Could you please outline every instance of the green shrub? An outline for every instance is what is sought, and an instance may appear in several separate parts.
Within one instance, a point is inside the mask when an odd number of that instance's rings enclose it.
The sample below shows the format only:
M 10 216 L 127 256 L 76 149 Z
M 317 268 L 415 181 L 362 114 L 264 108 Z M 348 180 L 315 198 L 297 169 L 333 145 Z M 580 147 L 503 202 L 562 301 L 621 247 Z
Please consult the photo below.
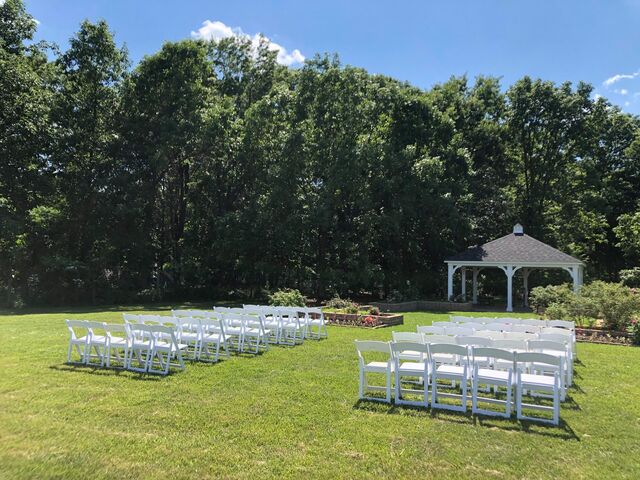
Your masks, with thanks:
M 621 270 L 619 273 L 621 281 L 624 285 L 629 287 L 636 288 L 640 288 L 640 267 L 635 267 L 631 269 Z
M 357 314 L 359 311 L 359 307 L 357 304 L 353 303 L 352 304 L 347 306 L 344 308 L 342 309 L 348 314 Z
M 598 317 L 603 319 L 606 328 L 613 330 L 624 330 L 628 328 L 633 318 L 640 310 L 640 296 L 629 288 L 619 283 L 609 283 L 601 281 L 595 281 L 587 285 L 585 285 L 581 288 L 580 295 L 593 303 L 593 308 Z
M 632 341 L 633 345 L 640 345 L 640 323 L 637 319 L 633 319 L 631 323 Z
M 575 296 L 575 295 L 567 283 L 562 285 L 551 285 L 543 287 L 536 287 L 531 290 L 529 297 L 529 303 L 536 313 L 541 314 L 545 313 L 548 307 L 553 304 L 565 304 L 571 300 L 571 297 Z
M 282 289 L 276 291 L 269 296 L 269 301 L 270 305 L 277 306 L 305 306 L 306 302 L 306 298 L 304 296 L 299 290 L 295 289 Z
M 336 296 L 327 302 L 326 306 L 329 308 L 339 310 L 344 310 L 351 309 L 352 311 L 354 307 L 356 311 L 353 313 L 357 313 L 358 305 L 354 302 L 348 299 L 343 299 L 338 296 Z M 351 313 L 347 311 L 346 313 Z
M 369 310 L 369 315 L 380 315 L 380 309 L 376 306 L 372 306 Z

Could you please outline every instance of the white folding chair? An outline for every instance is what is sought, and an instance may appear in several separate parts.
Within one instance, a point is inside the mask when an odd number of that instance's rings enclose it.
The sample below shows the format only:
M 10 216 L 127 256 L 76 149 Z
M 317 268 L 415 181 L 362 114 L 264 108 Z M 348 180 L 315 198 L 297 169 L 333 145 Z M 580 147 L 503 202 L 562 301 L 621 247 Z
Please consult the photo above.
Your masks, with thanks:
M 538 338 L 538 334 L 522 332 L 503 332 L 503 338 L 509 340 L 521 340 L 523 341 L 534 340 Z
M 392 331 L 392 338 L 393 342 L 410 342 L 418 344 L 424 344 L 423 337 L 421 333 L 411 332 L 398 332 Z M 400 360 L 413 361 L 419 362 L 424 360 L 422 353 L 418 351 L 406 351 L 401 354 Z
M 86 359 L 86 364 L 91 364 L 91 360 L 94 359 L 99 362 L 100 366 L 104 366 L 106 361 L 107 338 L 105 330 L 105 324 L 101 322 L 90 321 L 86 323 L 89 332 L 87 350 L 85 357 Z
M 467 384 L 471 377 L 469 367 L 468 351 L 466 347 L 458 345 L 446 344 L 429 344 L 429 353 L 431 360 L 431 374 L 432 378 L 431 399 L 431 408 L 437 408 L 465 412 L 467 408 L 467 401 L 468 397 L 467 392 L 468 387 Z M 438 379 L 447 380 L 451 382 L 451 386 L 455 386 L 456 382 L 460 383 L 461 390 L 461 394 L 443 393 L 438 393 Z M 457 398 L 461 400 L 461 405 L 455 405 L 438 402 L 438 397 L 451 398 Z M 440 355 L 440 361 L 435 360 L 435 355 Z M 441 360 L 447 358 L 451 360 Z
M 472 374 L 472 413 L 476 413 L 493 416 L 510 417 L 511 413 L 513 378 L 513 368 L 515 357 L 515 353 L 504 350 L 495 348 L 479 347 L 471 347 L 473 371 Z M 485 385 L 489 390 L 493 385 L 496 395 L 499 388 L 506 388 L 506 400 L 479 396 L 479 385 Z M 478 401 L 506 406 L 504 413 L 485 409 L 478 408 Z M 499 361 L 511 366 L 505 369 L 496 369 L 489 367 Z
M 67 356 L 67 363 L 86 364 L 88 360 L 88 353 L 89 335 L 90 335 L 87 324 L 87 321 L 79 320 L 67 320 L 65 321 L 70 335 Z M 72 355 L 74 348 L 80 357 L 79 361 L 72 361 Z
M 419 342 L 408 342 L 404 341 L 398 342 L 394 341 L 391 345 L 394 360 L 395 380 L 395 403 L 428 407 L 428 386 L 430 382 L 430 371 L 431 365 L 428 359 L 429 350 L 428 346 Z M 423 389 L 409 388 L 402 387 L 402 377 L 406 377 L 417 378 L 422 385 Z M 403 357 L 407 352 L 417 353 L 419 357 L 418 361 L 403 361 Z M 408 394 L 422 395 L 422 401 L 418 401 L 406 400 L 403 396 Z
M 144 373 L 148 371 L 148 366 L 151 358 L 154 338 L 152 330 L 152 326 L 141 323 L 129 323 L 128 326 L 130 334 L 130 342 L 127 360 L 126 361 L 127 369 L 138 372 Z M 137 363 L 134 364 L 134 356 Z
M 201 329 L 200 350 L 198 354 L 198 359 L 202 361 L 213 362 L 218 362 L 220 347 L 223 347 L 227 358 L 229 358 L 230 354 L 225 334 L 224 323 L 222 320 L 211 317 L 201 320 Z M 213 354 L 210 350 L 210 346 L 215 346 L 215 351 Z
M 388 403 L 391 401 L 391 391 L 392 383 L 391 376 L 395 368 L 390 344 L 388 342 L 372 341 L 362 341 L 356 340 L 355 345 L 357 350 L 359 361 L 359 398 L 363 400 L 384 401 Z M 385 386 L 380 386 L 368 385 L 366 377 L 366 373 L 378 373 L 386 375 L 386 382 Z M 364 354 L 369 354 L 366 352 L 374 352 L 385 355 L 386 361 L 374 361 L 366 362 Z M 366 391 L 385 391 L 385 399 L 364 396 Z
M 230 313 L 221 314 L 227 341 L 230 347 L 238 352 L 242 351 L 244 336 L 244 323 L 240 314 Z
M 491 323 L 485 324 L 485 331 L 491 331 L 500 332 L 508 330 L 510 325 L 508 325 L 503 323 L 493 322 L 495 323 Z
M 459 326 L 458 323 L 449 321 L 435 321 L 437 322 L 432 322 L 432 326 L 441 327 L 455 327 Z
M 307 322 L 309 330 L 309 334 L 313 339 L 314 335 L 316 339 L 328 338 L 328 332 L 323 312 L 321 308 L 312 308 L 308 307 L 305 309 L 305 313 L 308 318 Z
M 289 310 L 278 310 L 278 315 L 281 322 L 281 326 L 280 343 L 283 344 L 293 346 L 303 342 L 303 330 L 297 313 L 294 313 Z
M 422 334 L 429 335 L 445 335 L 445 329 L 444 327 L 436 326 L 430 325 L 432 326 L 417 326 L 417 332 Z
M 106 362 L 106 367 L 112 367 L 112 361 L 120 362 L 122 368 L 127 368 L 127 360 L 129 352 L 130 336 L 127 324 L 107 324 L 103 324 L 107 339 L 106 346 L 106 352 L 105 356 Z
M 562 358 L 561 357 L 540 353 L 524 352 L 526 353 L 515 353 L 516 377 L 516 402 L 517 418 L 520 420 L 530 420 L 559 425 L 559 418 L 561 387 Z M 539 404 L 523 403 L 524 390 L 536 395 L 542 393 L 550 396 L 553 401 L 553 407 Z M 531 364 L 542 365 L 549 367 L 554 367 L 558 370 L 551 376 L 528 371 Z M 538 417 L 525 416 L 523 412 L 523 407 L 528 409 L 553 412 L 551 420 Z
M 153 337 L 152 348 L 152 353 L 148 363 L 148 367 L 147 371 L 150 373 L 157 373 L 167 375 L 171 366 L 175 366 L 181 370 L 185 369 L 182 353 L 189 347 L 186 344 L 178 343 L 175 330 L 171 327 L 156 325 L 147 326 Z M 171 362 L 174 358 L 177 362 Z
M 547 326 L 547 322 L 546 320 L 536 319 L 521 319 L 520 321 L 520 325 L 526 325 L 538 327 L 542 328 L 543 327 Z
M 244 351 L 245 346 L 252 347 L 252 345 L 255 349 L 253 353 L 259 353 L 261 346 L 264 351 L 268 351 L 268 339 L 270 335 L 270 331 L 266 330 L 263 321 L 263 316 L 261 314 L 256 316 L 248 315 L 244 315 L 243 319 L 245 327 L 243 345 L 242 350 Z
M 567 343 L 565 342 L 556 342 L 548 340 L 532 340 L 528 342 L 528 350 L 531 352 L 542 353 L 550 355 L 559 356 L 563 358 L 564 375 L 563 382 L 562 401 L 565 398 L 566 388 L 572 385 L 573 371 L 573 361 L 571 351 Z M 552 372 L 555 369 L 551 369 Z
M 193 317 L 174 316 L 174 319 L 178 322 L 177 338 L 179 343 L 187 344 L 187 349 L 185 353 L 187 357 L 193 360 L 197 359 L 201 350 L 200 345 L 202 337 L 202 333 L 201 318 Z

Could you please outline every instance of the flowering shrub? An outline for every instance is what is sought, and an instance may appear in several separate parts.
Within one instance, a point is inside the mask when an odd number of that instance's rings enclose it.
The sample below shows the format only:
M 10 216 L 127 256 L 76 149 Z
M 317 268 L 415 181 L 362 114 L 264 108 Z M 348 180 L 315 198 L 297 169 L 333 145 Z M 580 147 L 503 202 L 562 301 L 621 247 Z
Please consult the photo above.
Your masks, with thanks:
M 365 326 L 371 327 L 376 325 L 377 323 L 375 319 L 371 316 L 367 316 L 363 319 L 362 324 Z
M 305 302 L 306 300 L 303 294 L 299 290 L 293 289 L 281 289 L 268 296 L 269 298 L 270 305 L 277 306 L 292 306 L 300 307 L 305 306 Z

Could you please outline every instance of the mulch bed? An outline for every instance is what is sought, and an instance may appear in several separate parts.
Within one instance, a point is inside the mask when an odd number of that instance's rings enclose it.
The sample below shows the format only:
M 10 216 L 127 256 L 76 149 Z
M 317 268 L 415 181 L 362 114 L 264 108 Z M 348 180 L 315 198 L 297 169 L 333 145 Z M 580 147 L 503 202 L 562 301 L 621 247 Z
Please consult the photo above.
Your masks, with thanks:
M 632 334 L 627 332 L 605 330 L 596 328 L 584 328 L 576 327 L 576 340 L 582 342 L 621 345 L 632 345 Z

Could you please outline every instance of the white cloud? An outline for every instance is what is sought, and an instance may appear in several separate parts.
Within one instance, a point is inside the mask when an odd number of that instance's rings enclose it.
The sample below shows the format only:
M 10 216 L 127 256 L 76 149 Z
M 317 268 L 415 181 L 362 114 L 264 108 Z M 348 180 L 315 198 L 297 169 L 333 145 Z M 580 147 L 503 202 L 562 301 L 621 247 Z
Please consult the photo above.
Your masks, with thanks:
M 628 101 L 627 100 L 624 104 L 624 106 L 628 107 L 629 105 L 630 107 L 630 102 Z
M 615 93 L 622 95 L 626 95 L 628 94 L 628 90 L 623 88 L 624 89 L 615 89 L 614 92 Z
M 607 78 L 603 83 L 606 87 L 608 87 L 622 80 L 629 79 L 633 79 L 639 76 L 640 75 L 640 71 L 638 71 L 631 74 L 616 74 L 611 77 Z
M 217 41 L 226 38 L 235 37 L 244 38 L 250 40 L 254 49 L 258 48 L 261 38 L 264 38 L 268 44 L 268 49 L 277 53 L 276 59 L 278 63 L 288 66 L 303 63 L 305 59 L 304 55 L 297 48 L 290 52 L 279 44 L 272 41 L 268 37 L 261 37 L 258 33 L 252 36 L 245 33 L 238 27 L 230 27 L 220 21 L 205 20 L 199 30 L 191 32 L 191 36 L 196 39 L 215 40 Z

